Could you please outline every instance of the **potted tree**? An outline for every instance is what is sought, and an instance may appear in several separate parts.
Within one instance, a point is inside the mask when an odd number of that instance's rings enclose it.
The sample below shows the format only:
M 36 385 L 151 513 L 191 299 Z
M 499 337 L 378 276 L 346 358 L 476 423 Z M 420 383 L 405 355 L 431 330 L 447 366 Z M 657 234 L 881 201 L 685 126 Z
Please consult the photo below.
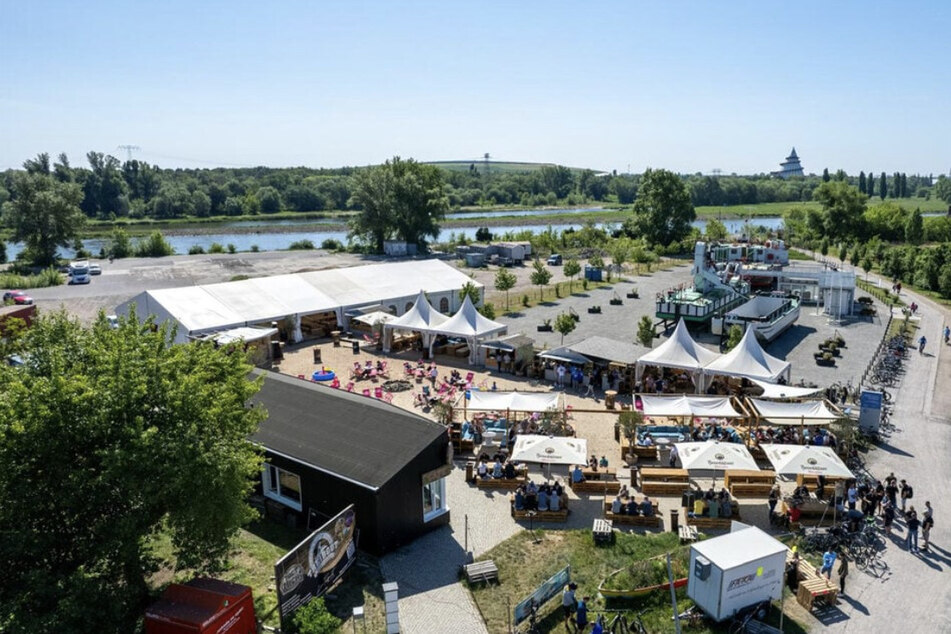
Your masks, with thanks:
M 620 296 L 616 293 L 615 292 L 613 298 L 608 301 L 612 305 L 622 305 L 623 303 L 622 298 L 621 300 Z
M 544 319 L 542 324 L 537 326 L 537 332 L 552 332 L 553 328 L 551 323 L 551 319 Z
M 601 309 L 600 305 L 596 305 L 588 308 L 587 311 L 590 314 L 599 314 L 601 313 Z
M 634 299 L 640 298 L 639 297 L 639 293 L 637 287 L 635 286 L 631 291 L 626 294 L 627 298 Z
M 833 356 L 830 352 L 824 352 L 820 351 L 813 354 L 817 365 L 826 366 L 835 366 L 835 360 Z

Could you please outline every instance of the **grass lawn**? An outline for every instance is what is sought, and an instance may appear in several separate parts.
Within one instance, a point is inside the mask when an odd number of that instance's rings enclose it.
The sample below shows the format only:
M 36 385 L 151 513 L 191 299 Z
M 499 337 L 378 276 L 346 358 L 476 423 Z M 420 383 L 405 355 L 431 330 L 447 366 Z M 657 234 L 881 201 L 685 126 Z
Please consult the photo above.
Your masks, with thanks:
M 228 568 L 215 576 L 224 580 L 252 587 L 257 617 L 268 625 L 277 627 L 281 624 L 276 610 L 277 600 L 274 578 L 274 564 L 307 536 L 306 530 L 296 529 L 268 520 L 260 520 L 241 530 L 235 540 Z M 357 560 L 344 577 L 343 581 L 325 596 L 327 609 L 343 620 L 342 632 L 352 632 L 352 626 L 349 622 L 354 607 L 365 605 L 367 631 L 377 632 L 385 630 L 385 616 L 382 595 L 382 578 L 377 559 L 358 550 Z M 185 582 L 195 575 L 191 570 L 174 570 L 174 559 L 169 538 L 164 532 L 154 541 L 156 554 L 163 560 L 164 565 L 151 580 L 152 587 L 159 591 L 171 582 Z
M 597 595 L 599 583 L 610 573 L 638 561 L 668 552 L 679 547 L 679 538 L 676 534 L 640 535 L 617 532 L 614 544 L 607 546 L 595 546 L 588 530 L 562 531 L 535 531 L 540 543 L 534 544 L 531 533 L 522 531 L 489 551 L 480 559 L 493 559 L 498 566 L 500 584 L 488 586 L 478 583 L 470 589 L 491 633 L 507 632 L 509 615 L 517 603 L 529 596 L 534 589 L 567 564 L 571 566 L 571 579 L 579 585 L 578 596 L 590 596 L 589 611 L 592 622 L 600 612 L 609 620 L 618 612 L 625 613 L 630 622 L 639 611 L 648 610 L 642 619 L 648 632 L 674 632 L 669 591 L 658 592 L 638 600 L 612 600 L 608 603 Z M 560 596 L 546 603 L 539 612 L 541 632 L 557 632 L 565 628 L 561 619 Z M 723 626 L 704 625 L 690 627 L 687 631 L 700 633 L 728 631 L 729 621 Z M 784 632 L 801 633 L 806 630 L 786 614 Z M 678 609 L 684 610 L 692 604 L 682 589 L 678 594 Z M 778 626 L 778 610 L 775 619 L 772 623 Z

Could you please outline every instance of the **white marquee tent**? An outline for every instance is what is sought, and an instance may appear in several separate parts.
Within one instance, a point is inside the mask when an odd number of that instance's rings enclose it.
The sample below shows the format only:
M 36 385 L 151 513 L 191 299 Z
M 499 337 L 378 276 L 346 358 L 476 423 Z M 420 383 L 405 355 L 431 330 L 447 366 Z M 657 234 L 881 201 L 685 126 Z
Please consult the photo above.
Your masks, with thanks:
M 559 408 L 560 392 L 502 392 L 478 391 L 472 390 L 469 394 L 469 398 L 465 409 L 476 410 L 508 411 L 529 412 L 542 412 Z
M 446 321 L 449 317 L 433 309 L 424 293 L 421 289 L 413 305 L 404 315 L 383 324 L 383 352 L 389 352 L 394 330 L 416 331 L 421 333 L 425 336 L 424 344 L 428 346 L 430 333 L 434 327 Z
M 773 424 L 810 424 L 818 422 L 836 420 L 844 416 L 832 410 L 822 400 L 795 402 L 780 402 L 757 399 L 749 399 L 749 403 L 753 406 L 759 417 L 768 420 Z
M 453 316 L 441 323 L 430 328 L 431 333 L 464 338 L 469 342 L 469 362 L 474 364 L 477 360 L 478 351 L 477 340 L 508 330 L 506 325 L 489 319 L 481 314 L 467 295 L 461 307 Z
M 643 406 L 643 412 L 644 416 L 697 417 L 738 418 L 745 416 L 734 409 L 728 397 L 676 396 L 662 396 L 640 395 Z
M 585 464 L 587 460 L 587 440 L 570 437 L 558 437 L 539 435 L 518 435 L 509 458 L 515 461 L 540 463 L 545 464 Z
M 763 446 L 766 456 L 773 466 L 776 472 L 780 474 L 800 474 L 850 478 L 855 477 L 852 473 L 831 447 L 807 445 L 792 445 L 772 444 Z
M 173 321 L 178 329 L 176 341 L 185 343 L 189 338 L 223 330 L 284 319 L 288 317 L 334 312 L 339 324 L 347 325 L 346 310 L 369 305 L 389 305 L 399 311 L 416 296 L 423 280 L 426 292 L 452 309 L 460 305 L 458 291 L 469 281 L 481 289 L 482 285 L 442 261 L 433 259 L 386 263 L 282 275 L 215 284 L 145 291 L 117 307 L 116 314 L 127 315 L 134 304 L 140 318 L 155 314 L 158 323 Z
M 649 366 L 681 369 L 689 372 L 698 392 L 701 390 L 703 368 L 721 356 L 720 355 L 699 345 L 691 336 L 682 318 L 671 337 L 661 345 L 643 355 L 637 360 L 636 369 L 636 379 L 640 380 L 645 368 Z
M 741 340 L 735 348 L 706 365 L 703 372 L 707 377 L 718 376 L 744 377 L 751 379 L 758 379 L 773 383 L 783 376 L 789 381 L 791 364 L 768 354 L 763 350 L 755 336 L 754 329 L 748 328 Z

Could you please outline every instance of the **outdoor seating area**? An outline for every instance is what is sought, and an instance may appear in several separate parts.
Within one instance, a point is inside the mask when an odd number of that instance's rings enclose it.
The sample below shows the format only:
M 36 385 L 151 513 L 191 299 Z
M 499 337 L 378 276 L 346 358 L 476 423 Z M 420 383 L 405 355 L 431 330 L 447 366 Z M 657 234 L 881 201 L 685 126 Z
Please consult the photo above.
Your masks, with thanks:
M 730 516 L 711 516 L 697 515 L 691 510 L 688 511 L 687 507 L 682 507 L 682 516 L 687 524 L 696 528 L 701 531 L 718 530 L 730 530 L 732 521 L 740 521 L 739 504 L 734 500 L 729 504 Z
M 724 487 L 728 489 L 733 497 L 748 498 L 767 498 L 775 483 L 776 477 L 775 472 L 771 471 L 727 470 L 724 475 Z
M 677 496 L 691 488 L 689 474 L 686 470 L 660 467 L 641 467 L 632 470 L 632 482 L 644 493 L 650 495 Z
M 651 528 L 662 528 L 663 520 L 658 502 L 650 500 L 645 496 L 640 503 L 632 496 L 623 496 L 619 495 L 612 499 L 604 499 L 604 517 L 616 524 L 636 526 Z

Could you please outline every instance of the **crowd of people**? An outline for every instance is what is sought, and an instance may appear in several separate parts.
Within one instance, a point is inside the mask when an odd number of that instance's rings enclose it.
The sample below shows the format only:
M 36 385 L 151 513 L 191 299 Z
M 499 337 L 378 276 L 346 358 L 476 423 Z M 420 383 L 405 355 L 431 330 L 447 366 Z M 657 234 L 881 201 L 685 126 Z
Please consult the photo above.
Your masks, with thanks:
M 556 478 L 554 483 L 545 482 L 538 486 L 530 479 L 525 485 L 519 486 L 514 495 L 514 505 L 516 510 L 553 511 L 559 511 L 567 508 L 568 497 L 561 483 Z
M 797 425 L 778 427 L 758 427 L 751 431 L 751 436 L 754 446 L 769 444 L 791 444 L 798 445 L 805 444 L 819 446 L 827 446 L 835 449 L 837 445 L 837 440 L 835 436 L 830 430 L 821 428 L 817 426 L 809 426 L 801 427 Z

